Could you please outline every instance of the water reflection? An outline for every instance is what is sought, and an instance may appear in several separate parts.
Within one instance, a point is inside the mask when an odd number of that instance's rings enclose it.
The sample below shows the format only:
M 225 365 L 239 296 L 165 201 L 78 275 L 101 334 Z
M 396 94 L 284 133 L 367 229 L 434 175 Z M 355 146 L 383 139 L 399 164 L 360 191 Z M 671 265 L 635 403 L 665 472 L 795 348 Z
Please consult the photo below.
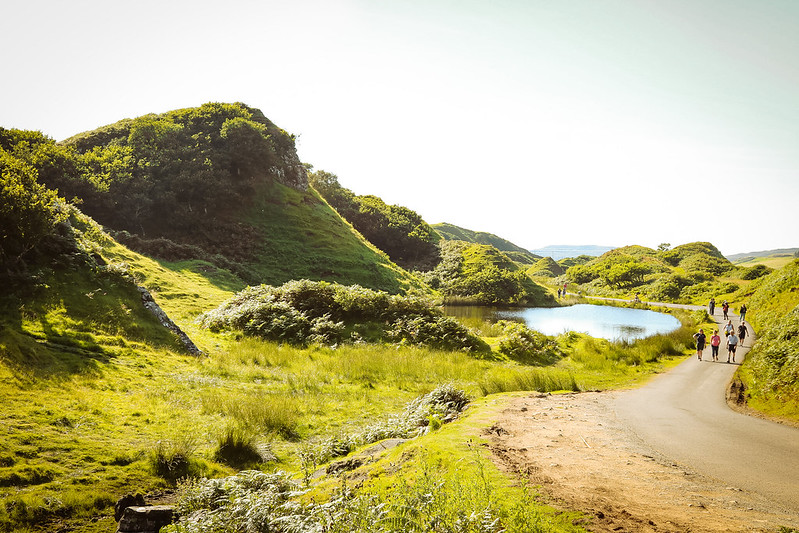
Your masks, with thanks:
M 583 304 L 554 308 L 524 308 L 502 309 L 474 306 L 445 307 L 445 311 L 448 315 L 463 319 L 478 319 L 492 322 L 502 319 L 524 322 L 528 327 L 549 335 L 555 335 L 570 331 L 582 332 L 597 338 L 603 338 L 611 340 L 631 340 L 648 337 L 655 334 L 671 332 L 680 327 L 680 322 L 673 316 L 648 310 Z

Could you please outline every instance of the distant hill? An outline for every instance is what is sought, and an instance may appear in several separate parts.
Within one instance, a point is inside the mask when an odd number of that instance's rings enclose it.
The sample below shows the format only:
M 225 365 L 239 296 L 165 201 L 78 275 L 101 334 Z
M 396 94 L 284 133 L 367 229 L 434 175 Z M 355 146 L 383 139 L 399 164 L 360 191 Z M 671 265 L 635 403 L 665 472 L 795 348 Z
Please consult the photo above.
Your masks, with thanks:
M 503 252 L 514 261 L 523 265 L 531 265 L 542 257 L 531 252 L 505 239 L 490 233 L 474 231 L 451 224 L 447 223 L 438 223 L 431 226 L 446 240 L 458 240 L 471 243 L 491 245 L 498 250 Z
M 542 248 L 530 250 L 530 253 L 543 257 L 550 257 L 556 261 L 566 258 L 575 257 L 582 255 L 587 255 L 597 257 L 615 248 L 608 246 L 586 245 L 551 245 Z
M 727 256 L 727 259 L 736 264 L 745 263 L 757 260 L 757 259 L 783 257 L 793 258 L 795 253 L 799 251 L 799 248 L 786 248 L 782 249 L 777 249 L 761 251 L 757 251 L 735 254 Z

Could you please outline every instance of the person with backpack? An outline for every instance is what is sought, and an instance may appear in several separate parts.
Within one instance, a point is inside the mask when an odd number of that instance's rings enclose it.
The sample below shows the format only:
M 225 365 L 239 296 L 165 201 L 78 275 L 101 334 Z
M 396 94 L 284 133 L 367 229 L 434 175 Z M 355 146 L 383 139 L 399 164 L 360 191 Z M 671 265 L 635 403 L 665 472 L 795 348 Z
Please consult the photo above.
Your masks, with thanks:
M 729 303 L 725 300 L 722 305 L 723 317 L 724 320 L 729 320 L 728 313 L 729 307 Z
M 747 308 L 745 304 L 742 304 L 740 308 L 740 320 L 742 323 L 745 319 L 745 317 L 747 310 Z

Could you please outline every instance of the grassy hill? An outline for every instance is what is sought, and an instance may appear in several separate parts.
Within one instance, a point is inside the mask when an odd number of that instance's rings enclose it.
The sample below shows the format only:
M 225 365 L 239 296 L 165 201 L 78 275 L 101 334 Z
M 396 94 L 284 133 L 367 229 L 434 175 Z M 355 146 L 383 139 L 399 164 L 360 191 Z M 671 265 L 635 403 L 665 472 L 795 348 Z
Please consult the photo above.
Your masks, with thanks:
M 468 304 L 549 306 L 555 304 L 552 295 L 543 287 L 533 281 L 517 263 L 491 245 L 454 240 L 446 240 L 441 243 L 441 261 L 435 269 L 422 275 L 429 285 L 443 294 L 447 303 L 453 304 L 462 303 Z
M 426 289 L 417 278 L 395 265 L 385 254 L 366 241 L 309 187 L 305 169 L 296 156 L 293 137 L 269 121 L 260 111 L 241 104 L 206 104 L 202 106 L 124 120 L 72 137 L 59 145 L 40 133 L 2 129 L 2 146 L 12 157 L 31 166 L 42 184 L 57 189 L 66 199 L 79 201 L 82 210 L 110 230 L 123 243 L 143 253 L 167 261 L 202 260 L 238 276 L 243 282 L 280 284 L 291 279 L 303 278 L 357 284 L 394 293 Z
M 799 422 L 799 259 L 792 262 L 766 276 L 752 282 L 736 295 L 735 302 L 745 302 L 748 308 L 747 319 L 758 333 L 759 337 L 749 354 L 739 374 L 747 388 L 748 403 L 750 407 Z
M 615 249 L 583 264 L 569 267 L 565 276 L 572 284 L 574 290 L 581 290 L 586 294 L 606 296 L 626 296 L 637 293 L 649 300 L 691 302 L 707 300 L 712 296 L 716 298 L 733 293 L 741 286 L 740 280 L 744 271 L 735 267 L 710 243 L 698 242 L 681 245 L 669 250 L 656 250 L 640 246 L 629 246 Z
M 457 240 L 472 243 L 492 246 L 516 262 L 523 265 L 531 265 L 540 258 L 527 250 L 507 240 L 490 233 L 474 231 L 446 223 L 438 223 L 431 226 L 446 240 Z
M 737 266 L 746 267 L 753 267 L 757 265 L 763 265 L 769 268 L 778 269 L 790 263 L 794 260 L 799 249 L 779 249 L 773 250 L 747 253 L 745 254 L 737 254 L 727 258 Z

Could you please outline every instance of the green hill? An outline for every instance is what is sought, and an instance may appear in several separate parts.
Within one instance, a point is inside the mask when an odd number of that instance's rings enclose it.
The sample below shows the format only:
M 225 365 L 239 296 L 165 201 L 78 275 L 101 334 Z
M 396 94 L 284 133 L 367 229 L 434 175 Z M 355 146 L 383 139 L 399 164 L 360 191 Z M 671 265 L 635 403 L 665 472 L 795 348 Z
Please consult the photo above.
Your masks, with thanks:
M 570 266 L 566 272 L 568 279 L 588 294 L 611 296 L 627 295 L 631 292 L 639 293 L 648 299 L 659 301 L 699 301 L 734 292 L 740 287 L 728 276 L 743 273 L 734 267 L 711 243 L 697 242 L 682 245 L 669 250 L 658 251 L 643 246 L 630 246 L 614 249 L 597 258 L 580 265 Z
M 147 255 L 170 261 L 200 259 L 233 273 L 247 283 L 280 284 L 291 279 L 327 280 L 347 284 L 357 284 L 394 293 L 425 289 L 419 280 L 394 264 L 386 255 L 367 242 L 308 186 L 305 168 L 296 157 L 293 137 L 273 124 L 260 111 L 241 104 L 206 104 L 199 107 L 128 119 L 78 135 L 58 144 L 38 132 L 3 130 L 3 146 L 13 157 L 30 165 L 38 173 L 39 181 L 70 200 L 79 201 L 83 211 L 107 228 L 118 240 Z
M 795 260 L 780 269 L 754 281 L 740 292 L 733 301 L 746 303 L 748 308 L 747 319 L 760 336 L 746 359 L 739 373 L 747 389 L 748 403 L 751 407 L 799 422 L 799 260 Z
M 474 231 L 446 223 L 438 223 L 431 226 L 446 240 L 456 240 L 479 244 L 489 245 L 504 253 L 514 261 L 523 265 L 531 265 L 541 257 L 536 255 L 521 247 L 507 240 L 490 233 Z
M 425 222 L 419 214 L 403 206 L 386 204 L 382 199 L 373 195 L 357 195 L 340 185 L 336 175 L 323 171 L 315 171 L 309 177 L 311 185 L 334 209 L 369 241 L 403 267 L 424 271 L 432 269 L 440 260 L 437 244 L 440 239 L 439 235 Z
M 424 274 L 424 278 L 431 286 L 444 294 L 449 303 L 466 303 L 495 305 L 504 304 L 543 306 L 553 305 L 554 301 L 552 297 L 543 287 L 532 281 L 522 269 L 504 253 L 490 245 L 451 240 L 446 240 L 441 243 L 441 261 L 435 269 Z
M 566 271 L 566 269 L 553 259 L 550 257 L 544 257 L 536 262 L 527 269 L 527 274 L 531 276 L 557 277 L 563 275 Z

